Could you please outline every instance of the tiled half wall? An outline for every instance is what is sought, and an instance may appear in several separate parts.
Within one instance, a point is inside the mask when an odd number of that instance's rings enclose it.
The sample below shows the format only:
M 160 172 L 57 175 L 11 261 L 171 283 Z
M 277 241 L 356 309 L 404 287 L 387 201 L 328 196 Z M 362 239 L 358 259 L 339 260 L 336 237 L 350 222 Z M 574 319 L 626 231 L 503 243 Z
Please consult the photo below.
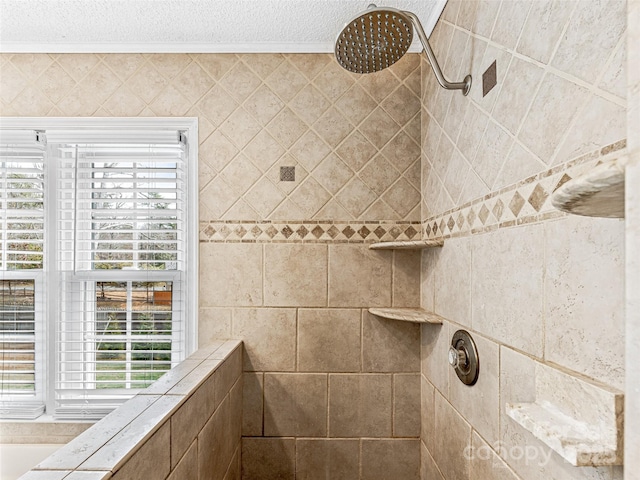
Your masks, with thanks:
M 232 480 L 240 478 L 241 466 L 242 380 L 242 341 L 215 341 L 195 352 L 148 388 L 126 402 L 120 407 L 58 450 L 24 475 L 20 480 L 142 480 L 155 479 L 178 480 Z

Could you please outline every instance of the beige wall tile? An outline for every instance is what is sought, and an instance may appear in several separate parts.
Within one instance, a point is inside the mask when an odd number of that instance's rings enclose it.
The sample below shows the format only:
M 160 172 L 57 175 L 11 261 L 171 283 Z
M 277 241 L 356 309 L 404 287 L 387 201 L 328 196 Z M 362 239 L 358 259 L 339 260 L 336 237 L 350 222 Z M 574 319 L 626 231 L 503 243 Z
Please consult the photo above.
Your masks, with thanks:
M 567 132 L 573 119 L 588 97 L 587 91 L 576 84 L 553 74 L 547 73 L 544 78 L 518 136 L 522 143 L 545 162 L 549 164 L 556 147 L 562 139 L 563 134 Z M 570 2 L 557 2 L 566 4 Z M 553 108 L 549 104 L 554 104 Z
M 215 402 L 216 408 L 229 393 L 234 384 L 242 377 L 243 365 L 243 347 L 234 350 L 229 356 L 218 368 L 214 373 L 215 389 Z
M 438 433 L 435 429 L 435 394 L 436 390 L 432 384 L 426 379 L 424 375 L 420 375 L 421 399 L 421 407 L 420 411 L 421 415 L 421 434 L 420 436 L 421 440 L 430 451 L 434 451 L 434 444 L 438 437 Z
M 391 302 L 391 252 L 382 252 L 369 250 L 365 245 L 329 245 L 329 307 L 358 307 L 389 306 Z
M 355 171 L 359 170 L 370 160 L 374 157 L 378 150 L 359 132 L 355 131 L 340 145 L 336 151 L 337 155 L 349 166 Z
M 501 127 L 493 122 L 489 122 L 483 136 L 472 164 L 475 172 L 490 190 L 493 190 L 498 175 L 505 158 L 513 142 L 511 136 Z
M 448 319 L 466 326 L 471 326 L 471 239 L 467 238 L 447 239 L 444 246 L 433 251 L 434 264 L 432 268 L 434 268 L 433 278 L 435 294 L 435 312 Z
M 364 439 L 362 443 L 362 471 L 361 480 L 384 480 L 390 478 L 400 478 L 408 480 L 420 480 L 420 441 L 416 439 L 396 439 L 392 440 L 382 439 L 370 440 Z
M 226 339 L 231 337 L 231 327 L 232 309 L 224 308 L 200 308 L 198 319 L 198 343 L 199 347 L 205 346 L 218 339 Z
M 491 443 L 499 441 L 499 421 L 500 411 L 504 406 L 500 404 L 499 387 L 499 345 L 472 332 L 472 337 L 475 341 L 480 363 L 480 370 L 478 379 L 476 384 L 470 387 L 462 383 L 457 376 L 453 368 L 449 368 L 449 400 L 453 406 L 472 426 L 482 436 Z
M 546 0 L 544 1 L 534 2 L 524 26 L 524 30 L 517 46 L 518 52 L 528 56 L 543 63 L 547 63 L 550 59 L 561 37 L 562 32 L 573 9 L 576 3 L 575 1 L 566 2 L 564 1 Z
M 301 480 L 353 480 L 359 478 L 360 441 L 345 439 L 297 439 L 296 444 L 296 479 Z
M 176 466 L 213 413 L 216 406 L 214 401 L 215 395 L 215 387 L 214 374 L 207 379 L 198 388 L 172 416 L 170 421 L 171 425 L 171 469 L 176 468 Z
M 243 366 L 245 371 L 295 371 L 296 331 L 296 309 L 270 309 L 233 309 L 233 336 L 242 339 L 244 343 L 244 357 Z
M 326 374 L 284 374 L 266 373 L 264 380 L 264 436 L 326 436 L 327 422 L 327 386 L 328 379 Z
M 529 357 L 512 349 L 505 346 L 500 346 L 500 394 L 502 403 L 508 403 L 531 402 L 535 401 L 535 361 Z M 504 413 L 501 407 L 502 415 Z
M 263 397 L 264 373 L 243 373 L 243 393 L 242 436 L 261 436 L 263 433 Z
M 447 354 L 451 340 L 451 333 L 457 329 L 446 322 L 441 325 L 430 324 L 421 326 L 421 372 L 443 395 L 448 396 L 449 388 L 449 365 L 447 359 Z
M 228 396 L 230 404 L 230 411 L 229 422 L 226 427 L 226 447 L 228 448 L 227 453 L 233 456 L 240 446 L 242 437 L 243 402 L 243 382 L 240 377 L 233 386 L 229 392 Z
M 435 311 L 435 279 L 436 261 L 437 253 L 435 249 L 426 249 L 422 251 L 421 266 L 421 280 L 420 303 L 421 307 L 428 311 Z
M 473 237 L 473 275 L 472 279 L 473 329 L 541 358 L 543 351 L 543 280 L 544 264 L 540 261 L 544 254 L 543 225 L 532 225 L 511 229 L 501 229 L 495 232 Z
M 527 178 L 546 169 L 546 165 L 537 157 L 526 149 L 518 142 L 514 142 L 510 151 L 506 158 L 495 184 L 496 188 L 500 188 L 511 185 L 524 178 Z
M 364 372 L 418 372 L 420 367 L 420 326 L 417 324 L 380 318 L 363 310 L 363 328 L 362 367 Z
M 474 431 L 472 435 L 471 465 L 470 476 L 470 480 L 519 480 L 519 478 L 509 467 L 482 438 Z
M 626 107 L 605 99 L 597 95 L 592 95 L 578 115 L 579 128 L 572 128 L 560 147 L 553 162 L 554 165 L 562 163 L 598 149 L 601 145 L 609 145 L 626 138 Z M 607 118 L 606 128 L 602 128 L 602 118 Z
M 198 461 L 197 457 L 198 451 L 197 442 L 193 442 L 178 464 L 173 469 L 167 480 L 199 480 L 198 473 Z
M 514 48 L 519 37 L 527 17 L 527 15 L 531 6 L 532 0 L 518 0 L 514 1 L 502 1 L 500 8 L 491 37 L 496 42 L 510 49 Z
M 337 202 L 344 207 L 347 212 L 354 218 L 360 218 L 375 201 L 378 198 L 374 191 L 369 188 L 360 178 L 354 177 L 347 185 L 347 187 L 340 191 L 336 196 Z
M 241 445 L 238 445 L 235 453 L 228 470 L 223 480 L 241 480 L 242 471 L 241 456 Z
M 200 473 L 200 478 L 223 478 L 232 459 L 236 446 L 235 444 L 232 426 L 233 419 L 230 401 L 229 397 L 226 397 L 202 430 L 198 436 L 198 469 Z
M 444 480 L 444 478 L 438 469 L 436 464 L 431 455 L 423 443 L 421 443 L 421 480 Z
M 589 82 L 593 83 L 604 68 L 625 30 L 626 24 L 626 2 L 618 0 L 603 3 L 583 1 L 579 2 L 563 35 L 551 63 L 555 68 Z M 594 19 L 598 20 L 599 28 L 592 28 Z
M 298 314 L 298 371 L 329 372 L 361 372 L 361 311 L 357 309 L 299 309 Z
M 504 81 L 492 115 L 500 123 L 510 132 L 515 134 L 521 124 L 531 99 L 531 92 L 535 91 L 543 75 L 543 70 L 534 64 L 530 62 L 514 57 L 504 75 Z M 501 66 L 501 68 L 506 68 L 506 66 Z M 503 2 L 504 5 L 509 2 Z
M 327 259 L 328 253 L 326 245 L 313 245 L 269 244 L 265 246 L 264 303 L 268 306 L 327 306 Z
M 566 219 L 545 224 L 546 273 L 545 284 L 545 306 L 546 328 L 545 359 L 549 360 L 618 388 L 624 388 L 624 367 L 623 358 L 620 354 L 620 340 L 624 335 L 624 223 L 618 220 L 598 219 L 571 216 Z
M 262 270 L 263 254 L 261 245 L 251 244 L 239 244 L 201 243 L 200 248 L 200 303 L 201 307 L 248 306 L 261 305 L 263 297 L 262 288 Z
M 242 480 L 295 480 L 295 439 L 291 438 L 261 438 L 245 437 L 242 442 Z
M 470 461 L 465 455 L 465 449 L 471 445 L 471 427 L 457 411 L 436 391 L 435 396 L 435 430 L 437 436 L 434 442 L 433 457 L 444 477 L 448 479 L 463 479 L 468 478 L 470 469 Z
M 393 269 L 392 280 L 393 290 L 392 303 L 394 307 L 417 307 L 420 303 L 420 275 L 421 251 L 409 252 L 395 251 L 393 258 Z
M 392 379 L 391 375 L 366 375 L 330 374 L 329 379 L 329 437 L 390 437 L 392 432 Z
M 421 375 L 418 373 L 414 374 L 397 374 L 393 376 L 393 437 L 418 437 L 421 432 Z
M 471 168 L 470 165 L 464 157 L 458 150 L 454 150 L 452 155 L 448 162 L 449 164 L 443 181 L 444 187 L 456 204 L 460 204 L 460 198 L 465 181 Z
M 126 462 L 120 469 L 115 472 L 111 478 L 117 480 L 144 480 L 156 476 L 162 478 L 168 476 L 170 469 L 170 426 L 168 421 L 162 427 L 149 438 Z
M 625 98 L 627 86 L 626 80 L 627 64 L 627 49 L 626 42 L 621 42 L 621 45 L 617 49 L 611 60 L 610 68 L 605 72 L 600 84 L 599 87 L 606 91 L 615 95 L 620 98 Z M 627 40 L 630 41 L 630 33 Z
M 363 87 L 376 101 L 381 102 L 399 85 L 399 81 L 389 68 L 377 73 L 380 75 L 366 75 L 359 79 L 359 85 Z

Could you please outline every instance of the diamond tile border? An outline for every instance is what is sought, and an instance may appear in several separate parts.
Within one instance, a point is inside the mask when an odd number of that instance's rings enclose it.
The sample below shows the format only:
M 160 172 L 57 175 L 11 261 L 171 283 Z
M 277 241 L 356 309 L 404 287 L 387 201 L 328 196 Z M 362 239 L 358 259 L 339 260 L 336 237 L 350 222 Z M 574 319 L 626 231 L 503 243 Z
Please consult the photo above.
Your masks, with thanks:
M 220 221 L 200 222 L 200 242 L 251 243 L 366 243 L 389 241 L 404 241 L 420 239 L 421 222 L 415 221 L 344 222 L 334 221 L 311 221 L 286 222 L 274 221 Z
M 422 239 L 429 239 L 459 237 L 492 231 L 497 229 L 538 222 L 566 216 L 567 214 L 556 210 L 551 203 L 551 194 L 564 183 L 613 157 L 618 156 L 620 151 L 626 148 L 626 140 L 622 140 L 550 169 L 455 208 L 424 220 L 422 226 Z
M 473 201 L 420 222 L 414 221 L 289 221 L 200 221 L 200 242 L 252 243 L 365 243 L 459 237 L 488 232 L 493 230 L 558 218 L 568 215 L 555 209 L 551 203 L 551 194 L 565 182 L 582 174 L 611 157 L 618 156 L 620 151 L 626 148 L 626 139 L 527 178 L 517 183 L 486 195 Z

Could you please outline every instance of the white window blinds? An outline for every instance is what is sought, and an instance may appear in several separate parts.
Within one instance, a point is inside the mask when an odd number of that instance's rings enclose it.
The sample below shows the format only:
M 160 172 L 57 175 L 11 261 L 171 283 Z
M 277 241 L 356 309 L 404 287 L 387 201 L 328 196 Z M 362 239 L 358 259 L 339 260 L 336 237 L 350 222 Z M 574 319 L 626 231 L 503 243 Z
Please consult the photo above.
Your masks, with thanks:
M 4 118 L 0 119 L 0 418 L 35 418 L 45 411 L 57 419 L 100 419 L 182 360 L 196 346 L 197 278 L 197 140 L 190 149 L 187 141 L 198 138 L 196 118 Z
M 43 269 L 44 209 L 44 144 L 37 143 L 36 132 L 23 132 L 19 135 L 12 132 L 1 132 L 0 137 L 0 220 L 2 229 L 0 233 L 0 270 Z
M 183 220 L 183 201 L 185 194 L 183 184 L 183 145 L 94 144 L 88 145 L 73 145 L 77 159 L 75 171 L 75 271 L 110 270 L 179 270 L 184 255 L 180 236 Z
M 186 198 L 185 183 L 186 144 L 179 132 L 153 132 L 152 136 L 128 132 L 85 132 L 74 143 L 72 134 L 58 132 L 47 139 L 57 144 L 59 205 L 57 212 L 59 255 L 58 267 L 61 280 L 60 313 L 56 343 L 58 370 L 55 381 L 55 416 L 59 418 L 100 418 L 135 393 L 150 384 L 184 357 L 184 299 Z
M 40 367 L 42 359 L 39 349 L 41 345 L 42 309 L 44 295 L 43 286 L 45 177 L 44 172 L 44 143 L 38 140 L 38 133 L 34 131 L 2 131 L 0 133 L 0 368 L 0 417 L 26 419 L 38 417 L 44 409 L 42 372 Z

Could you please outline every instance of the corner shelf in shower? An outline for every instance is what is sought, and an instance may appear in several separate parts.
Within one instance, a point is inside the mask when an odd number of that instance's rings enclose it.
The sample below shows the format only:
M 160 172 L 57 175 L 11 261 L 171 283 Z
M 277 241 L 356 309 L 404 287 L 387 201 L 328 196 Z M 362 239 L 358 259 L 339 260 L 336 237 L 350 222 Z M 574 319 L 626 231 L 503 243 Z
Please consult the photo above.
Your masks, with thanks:
M 374 243 L 369 245 L 369 249 L 376 250 L 401 249 L 408 250 L 418 250 L 435 247 L 441 247 L 445 244 L 443 239 L 434 239 L 432 240 L 419 240 L 407 241 L 385 242 Z
M 369 308 L 368 311 L 372 314 L 383 318 L 418 323 L 441 324 L 443 323 L 443 317 L 420 308 Z
M 625 172 L 627 156 L 622 156 L 596 166 L 585 174 L 568 181 L 560 187 L 553 193 L 551 201 L 554 207 L 565 212 L 578 215 L 595 217 L 618 218 L 624 218 Z

